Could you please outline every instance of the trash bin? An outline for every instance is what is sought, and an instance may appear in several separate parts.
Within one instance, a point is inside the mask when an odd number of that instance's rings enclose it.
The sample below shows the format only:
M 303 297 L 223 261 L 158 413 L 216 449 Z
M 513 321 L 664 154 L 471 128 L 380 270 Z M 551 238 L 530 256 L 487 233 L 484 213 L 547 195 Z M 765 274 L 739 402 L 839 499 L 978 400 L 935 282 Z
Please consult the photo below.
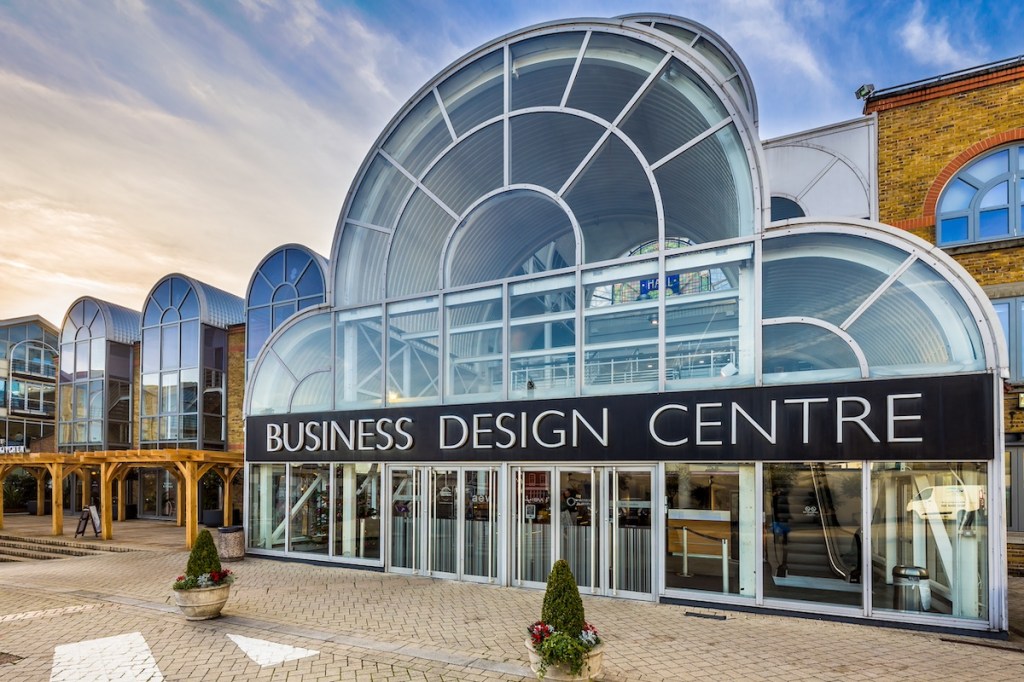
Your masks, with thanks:
M 928 574 L 926 569 L 918 566 L 896 566 L 892 569 L 894 590 L 893 609 L 901 611 L 918 611 L 927 610 L 930 606 L 930 586 L 928 582 Z
M 243 531 L 243 526 L 227 526 L 218 528 L 217 542 L 216 542 L 219 555 L 222 561 L 239 561 L 244 559 L 245 551 L 245 539 Z

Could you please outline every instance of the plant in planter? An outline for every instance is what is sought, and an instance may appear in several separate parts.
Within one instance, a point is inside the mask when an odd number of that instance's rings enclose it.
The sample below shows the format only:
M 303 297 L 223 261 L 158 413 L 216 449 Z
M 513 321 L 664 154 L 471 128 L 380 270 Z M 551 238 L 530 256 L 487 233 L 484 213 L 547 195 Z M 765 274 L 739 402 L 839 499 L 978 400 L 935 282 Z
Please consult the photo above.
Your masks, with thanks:
M 178 577 L 172 586 L 177 604 L 184 614 L 187 620 L 203 620 L 217 617 L 227 600 L 234 577 L 230 569 L 222 569 L 220 559 L 209 530 L 203 529 L 199 534 L 189 556 L 185 574 Z
M 584 609 L 575 578 L 566 560 L 559 560 L 554 564 L 548 579 L 542 610 L 541 619 L 526 628 L 531 637 L 525 641 L 531 661 L 531 667 L 540 679 L 567 680 L 590 680 L 600 674 L 603 661 L 603 646 L 596 629 L 585 620 Z

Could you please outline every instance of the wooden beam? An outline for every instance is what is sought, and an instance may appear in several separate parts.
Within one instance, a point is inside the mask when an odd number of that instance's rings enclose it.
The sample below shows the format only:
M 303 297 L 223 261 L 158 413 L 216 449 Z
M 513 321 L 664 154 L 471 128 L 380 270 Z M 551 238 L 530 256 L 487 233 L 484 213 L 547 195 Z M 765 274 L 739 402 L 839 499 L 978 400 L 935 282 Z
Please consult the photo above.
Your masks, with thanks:
M 198 534 L 198 486 L 199 480 L 197 463 L 193 461 L 188 461 L 184 463 L 185 473 L 185 515 L 186 537 L 186 548 L 191 549 Z
M 37 502 L 36 511 L 36 516 L 41 516 L 45 515 L 45 479 L 46 474 L 45 470 L 36 472 L 35 469 L 32 473 L 36 480 L 36 498 Z
M 81 491 L 82 507 L 84 509 L 88 507 L 91 503 L 91 491 L 90 480 L 91 476 L 88 469 L 83 468 L 79 473 Z
M 128 471 L 126 468 L 125 473 L 117 477 L 118 491 L 118 506 L 117 514 L 119 522 L 124 522 L 126 519 L 126 492 L 127 488 L 126 483 L 126 478 Z

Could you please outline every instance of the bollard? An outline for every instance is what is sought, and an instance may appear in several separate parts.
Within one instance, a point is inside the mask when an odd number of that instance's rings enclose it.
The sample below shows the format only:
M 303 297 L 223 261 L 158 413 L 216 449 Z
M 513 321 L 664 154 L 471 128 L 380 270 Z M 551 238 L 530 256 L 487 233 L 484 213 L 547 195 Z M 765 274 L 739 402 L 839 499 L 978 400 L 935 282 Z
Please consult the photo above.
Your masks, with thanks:
M 243 526 L 229 526 L 218 528 L 217 543 L 218 552 L 222 561 L 239 561 L 244 559 L 245 553 L 245 538 L 243 530 Z
M 893 601 L 893 609 L 900 611 L 923 611 L 923 591 L 928 588 L 928 574 L 925 568 L 914 566 L 896 566 L 892 569 L 894 590 Z

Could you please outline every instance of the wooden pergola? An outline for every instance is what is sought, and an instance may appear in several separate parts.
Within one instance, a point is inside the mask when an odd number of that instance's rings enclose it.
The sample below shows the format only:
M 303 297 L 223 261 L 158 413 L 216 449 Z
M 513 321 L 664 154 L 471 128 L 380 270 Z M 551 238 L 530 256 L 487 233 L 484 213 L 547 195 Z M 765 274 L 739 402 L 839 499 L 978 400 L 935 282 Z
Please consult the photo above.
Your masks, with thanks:
M 198 534 L 198 488 L 200 479 L 211 470 L 223 481 L 224 497 L 224 526 L 232 523 L 231 483 L 244 466 L 242 452 L 166 449 L 136 449 L 66 453 L 0 454 L 0 529 L 3 529 L 3 479 L 16 468 L 25 468 L 36 480 L 37 515 L 43 515 L 47 473 L 53 482 L 51 503 L 52 535 L 59 536 L 64 533 L 63 502 L 63 481 L 68 475 L 98 470 L 100 486 L 100 534 L 105 541 L 113 538 L 113 486 L 116 481 L 118 488 L 117 512 L 119 521 L 126 521 L 126 478 L 132 469 L 146 467 L 164 468 L 175 475 L 178 483 L 177 525 L 185 527 L 185 547 L 191 548 Z M 91 492 L 83 479 L 83 499 L 85 506 L 90 503 Z

